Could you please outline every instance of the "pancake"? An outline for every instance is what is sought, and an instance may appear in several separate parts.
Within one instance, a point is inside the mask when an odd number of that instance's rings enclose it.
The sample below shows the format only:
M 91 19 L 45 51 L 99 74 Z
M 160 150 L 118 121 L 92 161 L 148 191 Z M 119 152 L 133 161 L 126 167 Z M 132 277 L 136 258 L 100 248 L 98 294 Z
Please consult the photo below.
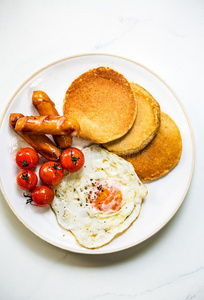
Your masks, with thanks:
M 182 141 L 180 132 L 177 126 L 173 120 L 165 113 L 161 112 L 161 123 L 157 134 L 150 144 L 143 150 L 135 155 L 124 157 L 127 161 L 131 162 L 140 180 L 153 180 L 163 176 L 173 169 L 175 165 L 179 162 L 182 150 Z
M 81 130 L 79 136 L 83 139 L 98 143 L 105 143 L 121 137 L 131 128 L 136 117 L 137 107 L 136 101 L 130 84 L 124 76 L 112 69 L 103 67 L 100 67 L 95 69 L 91 69 L 74 80 L 68 89 L 65 96 L 63 108 L 64 115 L 69 118 L 75 119 L 79 122 Z
M 154 99 L 152 95 L 143 88 L 135 83 L 131 83 L 132 88 L 137 102 L 137 114 L 136 119 L 131 129 L 122 137 L 114 141 L 102 145 L 109 150 L 119 155 L 127 155 L 138 152 L 144 148 L 154 137 L 159 129 L 160 121 L 160 107 L 156 100 Z

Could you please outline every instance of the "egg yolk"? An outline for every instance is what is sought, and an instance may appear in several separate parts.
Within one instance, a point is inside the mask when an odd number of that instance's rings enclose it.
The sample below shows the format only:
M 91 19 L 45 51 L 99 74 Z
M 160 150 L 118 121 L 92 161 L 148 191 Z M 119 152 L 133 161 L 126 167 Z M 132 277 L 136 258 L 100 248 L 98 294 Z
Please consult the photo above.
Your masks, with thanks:
M 122 202 L 122 194 L 120 190 L 116 187 L 110 185 L 106 185 L 104 186 L 100 184 L 99 184 L 93 188 L 92 192 L 89 196 L 89 200 L 92 204 L 93 206 L 99 210 L 104 212 L 109 211 L 117 211 L 121 208 Z

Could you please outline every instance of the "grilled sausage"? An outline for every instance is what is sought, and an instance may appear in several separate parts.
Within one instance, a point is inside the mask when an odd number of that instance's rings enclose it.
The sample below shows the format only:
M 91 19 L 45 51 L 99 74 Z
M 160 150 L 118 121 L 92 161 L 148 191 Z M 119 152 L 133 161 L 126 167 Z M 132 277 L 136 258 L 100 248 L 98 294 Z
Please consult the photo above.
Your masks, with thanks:
M 42 91 L 34 91 L 33 93 L 32 100 L 33 104 L 41 116 L 53 115 L 58 116 L 59 116 L 59 114 L 55 107 L 55 104 L 54 104 L 46 93 Z M 61 149 L 65 149 L 71 146 L 72 144 L 72 137 L 69 135 L 54 135 L 53 138 L 56 143 Z
M 71 136 L 76 136 L 79 132 L 79 127 L 80 129 L 78 122 L 75 120 L 67 119 L 66 117 L 62 116 L 27 116 L 21 118 L 17 120 L 15 127 L 15 131 L 28 134 L 34 135 L 43 134 L 60 135 L 64 135 L 68 134 Z
M 21 132 L 17 132 L 24 140 L 40 154 L 48 160 L 55 161 L 59 160 L 60 155 L 61 153 L 60 151 L 48 137 L 44 135 L 28 135 Z M 16 113 L 11 113 L 13 114 L 10 114 L 9 122 L 11 127 L 15 130 L 16 123 L 19 119 L 24 117 L 24 115 Z

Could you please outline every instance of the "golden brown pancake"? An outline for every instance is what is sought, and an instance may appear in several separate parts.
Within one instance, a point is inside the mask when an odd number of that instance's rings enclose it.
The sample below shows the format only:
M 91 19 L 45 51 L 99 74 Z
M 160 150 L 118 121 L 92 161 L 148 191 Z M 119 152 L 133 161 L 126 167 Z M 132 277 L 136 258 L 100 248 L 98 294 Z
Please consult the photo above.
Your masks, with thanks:
M 160 107 L 156 100 L 154 99 L 152 95 L 143 88 L 135 83 L 131 83 L 132 88 L 137 102 L 137 115 L 134 123 L 131 129 L 122 137 L 109 143 L 103 144 L 108 150 L 113 152 L 119 155 L 127 155 L 138 152 L 141 150 L 153 139 L 157 132 L 160 124 Z
M 140 152 L 135 155 L 128 156 L 130 157 L 124 157 L 127 161 L 131 162 L 138 176 L 142 180 L 153 180 L 158 178 L 168 173 L 179 161 L 181 155 L 182 149 L 182 141 L 180 132 L 177 126 L 173 120 L 165 113 L 161 112 L 161 123 L 157 134 L 150 144 L 144 149 Z
M 81 130 L 79 136 L 84 139 L 99 143 L 105 143 L 116 139 L 124 135 L 132 126 L 136 116 L 137 106 L 133 91 L 127 79 L 121 74 L 112 69 L 103 67 L 98 67 L 100 68 L 93 69 L 83 74 L 73 81 L 66 93 L 64 101 L 63 112 L 66 117 L 78 120 Z

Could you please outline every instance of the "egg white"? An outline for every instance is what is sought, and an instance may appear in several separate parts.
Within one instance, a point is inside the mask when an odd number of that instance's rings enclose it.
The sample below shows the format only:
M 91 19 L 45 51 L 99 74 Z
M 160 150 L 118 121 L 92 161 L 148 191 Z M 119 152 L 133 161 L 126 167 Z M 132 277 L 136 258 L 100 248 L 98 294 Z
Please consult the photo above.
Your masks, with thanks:
M 98 248 L 108 243 L 118 234 L 126 230 L 136 219 L 139 215 L 143 200 L 147 193 L 147 188 L 139 179 L 130 163 L 115 154 L 111 153 L 97 145 L 86 147 L 83 151 L 85 158 L 85 164 L 81 170 L 77 172 L 65 175 L 61 183 L 55 187 L 55 196 L 52 207 L 57 217 L 57 221 L 63 228 L 72 232 L 76 238 L 80 245 L 89 249 Z M 122 203 L 121 208 L 117 211 L 109 211 L 103 212 L 94 207 L 90 202 L 88 196 L 92 190 L 94 185 L 99 182 L 106 182 L 118 188 L 122 194 Z

